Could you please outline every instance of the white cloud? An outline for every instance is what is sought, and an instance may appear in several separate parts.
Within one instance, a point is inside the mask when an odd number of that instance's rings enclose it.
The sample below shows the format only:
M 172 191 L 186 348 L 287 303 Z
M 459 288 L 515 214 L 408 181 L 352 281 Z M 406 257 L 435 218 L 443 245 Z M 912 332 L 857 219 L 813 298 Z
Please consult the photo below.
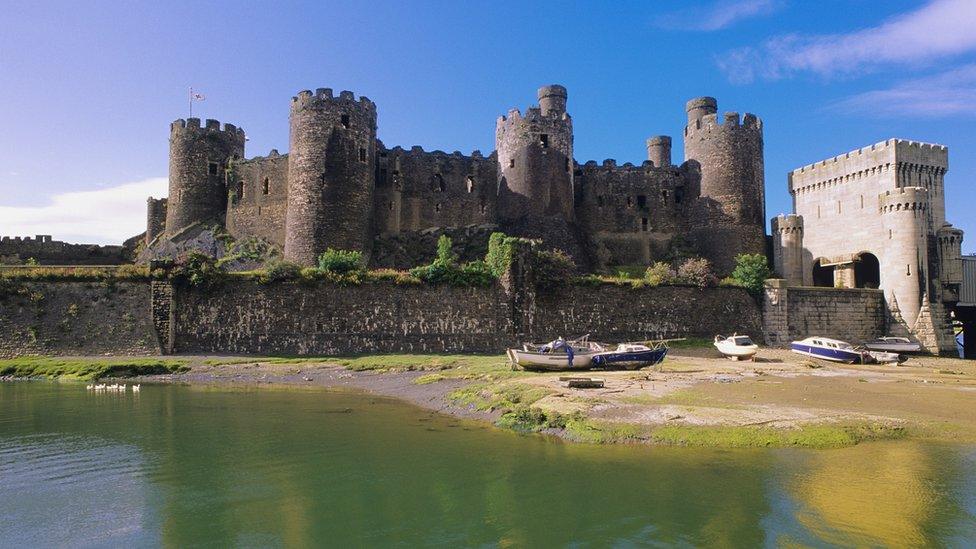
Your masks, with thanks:
M 957 69 L 929 76 L 903 81 L 887 89 L 873 90 L 855 95 L 831 105 L 830 109 L 848 113 L 881 117 L 900 117 L 905 116 L 928 117 L 941 117 L 962 115 L 971 116 L 975 114 L 973 107 L 976 103 L 976 64 L 969 64 Z
M 656 20 L 657 26 L 665 28 L 677 28 L 704 31 L 714 31 L 726 28 L 742 20 L 771 13 L 777 9 L 781 4 L 778 0 L 739 0 L 737 1 L 719 1 L 707 6 L 688 9 L 659 16 Z
M 168 184 L 167 178 L 154 178 L 97 190 L 70 192 L 52 196 L 48 205 L 23 207 L 0 206 L 0 234 L 12 236 L 32 236 L 38 234 L 51 234 L 54 239 L 77 243 L 120 244 L 125 239 L 143 232 L 146 228 L 146 201 L 149 196 L 162 197 L 167 194 Z
M 810 72 L 821 75 L 850 74 L 892 64 L 911 65 L 924 65 L 935 60 L 976 50 L 976 0 L 934 0 L 919 9 L 890 18 L 879 25 L 845 34 L 821 35 L 804 35 L 794 34 L 775 37 L 756 47 L 748 47 L 730 51 L 717 61 L 719 65 L 733 81 L 752 81 L 756 76 L 768 79 L 783 78 L 799 72 Z

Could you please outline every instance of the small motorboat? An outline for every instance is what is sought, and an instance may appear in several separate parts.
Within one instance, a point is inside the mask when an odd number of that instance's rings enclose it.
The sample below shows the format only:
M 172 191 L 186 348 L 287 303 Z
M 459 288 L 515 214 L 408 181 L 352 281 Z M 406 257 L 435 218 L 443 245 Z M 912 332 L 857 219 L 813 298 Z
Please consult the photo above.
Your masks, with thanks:
M 598 352 L 593 357 L 593 365 L 608 369 L 618 367 L 629 369 L 637 369 L 657 364 L 663 361 L 667 353 L 668 348 L 665 342 L 657 342 L 650 346 L 639 343 L 620 343 L 615 350 Z
M 733 336 L 725 337 L 721 335 L 716 335 L 713 344 L 720 353 L 733 360 L 749 359 L 754 360 L 759 348 L 758 345 L 753 342 L 749 336 L 734 334 Z
M 887 336 L 885 337 L 880 337 L 873 341 L 864 344 L 865 348 L 872 351 L 881 351 L 893 353 L 911 353 L 921 351 L 921 345 L 913 342 L 908 338 L 904 337 L 899 337 Z
M 809 337 L 803 340 L 791 342 L 791 351 L 800 354 L 830 361 L 849 363 L 864 363 L 866 353 L 856 349 L 849 343 L 838 340 L 820 337 Z
M 904 357 L 898 353 L 892 352 L 867 350 L 864 353 L 869 362 L 872 362 L 880 364 L 900 363 L 907 359 Z
M 584 337 L 577 340 L 568 341 L 560 338 L 545 344 L 524 344 L 522 349 L 509 349 L 507 353 L 511 363 L 526 370 L 547 370 L 551 371 L 568 370 L 582 370 L 589 369 L 593 364 L 593 357 L 604 349 L 598 344 L 590 342 Z

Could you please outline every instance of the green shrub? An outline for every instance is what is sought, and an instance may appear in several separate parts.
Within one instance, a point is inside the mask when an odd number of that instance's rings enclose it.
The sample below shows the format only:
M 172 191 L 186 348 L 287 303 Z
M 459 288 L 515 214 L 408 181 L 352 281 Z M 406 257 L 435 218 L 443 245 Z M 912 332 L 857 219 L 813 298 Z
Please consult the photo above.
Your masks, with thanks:
M 285 281 L 296 280 L 302 276 L 302 267 L 292 262 L 284 261 L 276 261 L 269 264 L 265 270 L 259 276 L 259 282 L 266 284 Z
M 365 262 L 362 253 L 358 251 L 344 250 L 329 248 L 318 257 L 318 270 L 340 274 L 350 273 L 356 271 L 361 271 L 365 269 Z
M 435 261 L 447 264 L 456 264 L 458 258 L 452 249 L 453 243 L 451 238 L 445 235 L 441 235 L 438 240 L 437 245 L 437 257 Z
M 737 287 L 741 288 L 744 287 L 742 283 L 733 277 L 729 276 L 731 277 L 726 277 L 720 280 L 718 285 L 721 287 Z
M 427 283 L 437 285 L 444 284 L 463 287 L 480 286 L 490 286 L 496 277 L 486 262 L 482 261 L 474 261 L 461 265 L 457 264 L 457 255 L 452 252 L 452 240 L 444 234 L 438 239 L 437 250 L 437 257 L 431 264 L 414 268 L 409 271 L 410 276 Z
M 688 258 L 679 265 L 677 272 L 678 278 L 680 282 L 703 288 L 716 285 L 717 281 L 709 261 L 703 258 Z
M 676 274 L 671 265 L 666 262 L 656 262 L 647 268 L 643 276 L 643 280 L 647 286 L 669 285 L 675 283 L 676 279 Z
M 150 277 L 150 272 L 148 266 L 144 265 L 130 264 L 120 265 L 115 271 L 114 276 L 115 278 L 123 280 L 148 280 Z
M 740 254 L 736 256 L 736 266 L 732 273 L 732 278 L 737 281 L 740 285 L 755 295 L 761 294 L 764 286 L 764 281 L 773 275 L 769 267 L 766 256 L 762 254 Z
M 537 290 L 551 290 L 560 288 L 569 284 L 572 280 L 577 267 L 572 259 L 562 250 L 553 250 L 551 251 L 540 251 L 535 253 L 536 274 L 535 272 Z
M 175 282 L 195 286 L 206 286 L 215 284 L 220 280 L 224 272 L 217 266 L 214 258 L 198 251 L 191 251 L 177 257 L 170 272 L 171 279 Z

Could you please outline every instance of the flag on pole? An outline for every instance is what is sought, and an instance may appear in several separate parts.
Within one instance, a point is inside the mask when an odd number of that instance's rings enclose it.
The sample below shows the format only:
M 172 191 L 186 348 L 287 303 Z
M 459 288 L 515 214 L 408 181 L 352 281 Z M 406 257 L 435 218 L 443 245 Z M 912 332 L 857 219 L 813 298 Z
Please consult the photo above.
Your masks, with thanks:
M 204 101 L 205 99 L 204 94 L 194 91 L 191 86 L 189 89 L 189 114 L 192 118 L 192 105 L 194 101 Z

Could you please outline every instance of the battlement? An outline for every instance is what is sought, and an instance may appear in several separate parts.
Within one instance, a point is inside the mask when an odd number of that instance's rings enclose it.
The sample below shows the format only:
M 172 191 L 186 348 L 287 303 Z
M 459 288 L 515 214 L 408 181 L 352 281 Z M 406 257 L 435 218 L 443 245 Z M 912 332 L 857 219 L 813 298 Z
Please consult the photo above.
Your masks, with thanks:
M 180 134 L 195 133 L 199 134 L 218 133 L 228 134 L 236 139 L 244 140 L 245 136 L 244 130 L 233 124 L 225 123 L 222 127 L 219 121 L 212 119 L 207 119 L 202 127 L 200 118 L 189 118 L 185 119 L 178 119 L 171 123 L 171 134 Z
M 27 244 L 31 243 L 40 244 L 64 244 L 60 241 L 53 241 L 51 235 L 37 235 L 33 238 L 28 236 L 24 237 L 18 236 L 4 236 L 0 238 L 0 242 L 5 243 L 18 243 Z
M 903 187 L 892 190 L 889 190 L 879 195 L 879 205 L 881 213 L 887 213 L 903 211 L 927 210 L 929 203 L 928 191 L 923 187 Z
M 689 122 L 686 131 L 686 135 L 690 132 L 694 131 L 717 132 L 723 131 L 728 132 L 743 130 L 760 132 L 762 129 L 762 122 L 760 118 L 755 115 L 750 113 L 746 113 L 740 118 L 740 113 L 731 111 L 724 113 L 722 124 L 719 122 L 717 114 L 705 114 L 700 118 Z
M 781 214 L 776 217 L 772 218 L 771 223 L 773 232 L 786 233 L 803 233 L 803 216 L 796 214 Z
M 902 139 L 891 138 L 886 140 L 801 167 L 789 173 L 798 175 L 830 167 L 838 163 L 878 154 L 878 153 L 915 152 L 925 155 L 935 155 L 939 157 L 947 156 L 948 150 L 946 146 L 942 145 Z
M 387 150 L 387 154 L 391 153 L 397 156 L 426 156 L 435 156 L 442 157 L 446 159 L 470 159 L 481 160 L 485 158 L 480 150 L 474 150 L 468 156 L 460 151 L 454 151 L 450 153 L 441 150 L 427 151 L 420 145 L 414 145 L 407 149 L 401 146 L 396 146 Z
M 292 111 L 325 106 L 326 105 L 341 105 L 348 106 L 353 105 L 371 112 L 375 115 L 376 105 L 367 96 L 361 96 L 357 99 L 353 92 L 346 90 L 341 91 L 337 97 L 335 97 L 331 88 L 317 88 L 314 93 L 310 90 L 301 90 L 297 95 L 292 97 L 291 106 Z
M 576 166 L 578 169 L 582 170 L 586 173 L 613 172 L 619 172 L 623 173 L 630 172 L 645 172 L 662 169 L 660 166 L 656 166 L 654 162 L 649 160 L 645 160 L 638 165 L 629 162 L 619 165 L 615 159 L 606 159 L 601 163 L 591 160 Z M 663 168 L 669 170 L 675 170 L 674 165 Z

